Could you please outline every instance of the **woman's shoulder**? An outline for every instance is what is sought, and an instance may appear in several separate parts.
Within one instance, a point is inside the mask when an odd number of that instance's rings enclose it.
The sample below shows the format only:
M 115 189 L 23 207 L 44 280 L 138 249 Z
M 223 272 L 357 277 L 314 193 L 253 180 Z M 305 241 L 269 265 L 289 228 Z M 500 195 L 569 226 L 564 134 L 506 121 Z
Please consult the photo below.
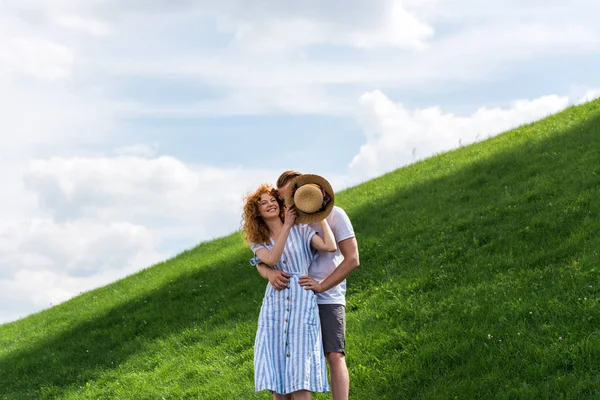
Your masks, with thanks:
M 272 240 L 270 237 L 268 242 L 250 242 L 249 245 L 251 249 L 255 251 L 261 248 L 270 248 L 272 245 Z
M 291 228 L 298 231 L 306 231 L 312 229 L 308 224 L 300 223 L 298 224 L 296 224 Z
M 300 237 L 309 242 L 313 238 L 311 237 L 315 234 L 315 230 L 308 224 L 297 224 L 293 226 L 296 231 L 295 234 L 296 235 Z

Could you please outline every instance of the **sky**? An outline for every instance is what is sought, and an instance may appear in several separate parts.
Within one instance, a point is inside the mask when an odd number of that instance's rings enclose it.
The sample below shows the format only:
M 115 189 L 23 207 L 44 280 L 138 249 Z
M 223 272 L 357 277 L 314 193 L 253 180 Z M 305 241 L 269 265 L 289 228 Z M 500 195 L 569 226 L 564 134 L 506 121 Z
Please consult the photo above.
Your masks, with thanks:
M 14 321 L 169 258 L 201 242 L 239 231 L 244 196 L 263 182 L 273 183 L 284 169 L 324 175 L 338 191 L 432 155 L 472 143 L 600 96 L 600 24 L 600 2 L 593 0 L 487 0 L 305 0 L 301 2 L 284 0 L 195 0 L 0 0 L 0 178 L 4 186 L 0 198 L 0 323 Z

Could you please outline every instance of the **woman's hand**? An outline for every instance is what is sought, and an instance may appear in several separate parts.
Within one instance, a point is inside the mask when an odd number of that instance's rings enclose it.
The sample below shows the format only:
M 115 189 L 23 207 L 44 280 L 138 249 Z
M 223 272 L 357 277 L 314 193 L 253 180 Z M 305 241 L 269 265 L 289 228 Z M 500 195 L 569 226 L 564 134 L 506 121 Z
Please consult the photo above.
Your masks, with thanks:
M 296 217 L 296 212 L 295 208 L 293 204 L 292 204 L 288 206 L 287 207 L 285 211 L 284 222 L 284 227 L 291 228 L 294 224 Z

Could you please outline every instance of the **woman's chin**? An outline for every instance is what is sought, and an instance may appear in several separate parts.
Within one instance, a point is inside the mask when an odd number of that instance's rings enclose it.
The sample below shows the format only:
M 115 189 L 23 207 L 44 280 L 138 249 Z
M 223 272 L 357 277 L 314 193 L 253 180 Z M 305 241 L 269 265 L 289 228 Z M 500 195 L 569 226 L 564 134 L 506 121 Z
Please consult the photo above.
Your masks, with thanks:
M 261 217 L 265 220 L 273 219 L 274 218 L 278 216 L 276 213 L 273 212 L 269 213 L 261 214 Z

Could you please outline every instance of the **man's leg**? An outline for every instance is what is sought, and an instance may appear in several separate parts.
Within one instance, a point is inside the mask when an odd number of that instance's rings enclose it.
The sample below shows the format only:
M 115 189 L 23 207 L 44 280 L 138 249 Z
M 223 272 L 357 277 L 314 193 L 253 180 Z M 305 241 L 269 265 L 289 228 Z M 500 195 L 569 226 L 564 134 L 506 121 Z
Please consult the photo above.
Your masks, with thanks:
M 349 376 L 345 360 L 345 306 L 340 304 L 319 304 L 319 311 L 323 340 L 323 349 L 325 353 L 329 369 L 331 384 L 332 396 L 333 400 L 347 400 L 349 393 Z
M 326 355 L 327 361 L 330 371 L 332 398 L 334 400 L 347 400 L 349 395 L 349 376 L 345 360 L 345 357 L 343 353 L 332 352 Z

